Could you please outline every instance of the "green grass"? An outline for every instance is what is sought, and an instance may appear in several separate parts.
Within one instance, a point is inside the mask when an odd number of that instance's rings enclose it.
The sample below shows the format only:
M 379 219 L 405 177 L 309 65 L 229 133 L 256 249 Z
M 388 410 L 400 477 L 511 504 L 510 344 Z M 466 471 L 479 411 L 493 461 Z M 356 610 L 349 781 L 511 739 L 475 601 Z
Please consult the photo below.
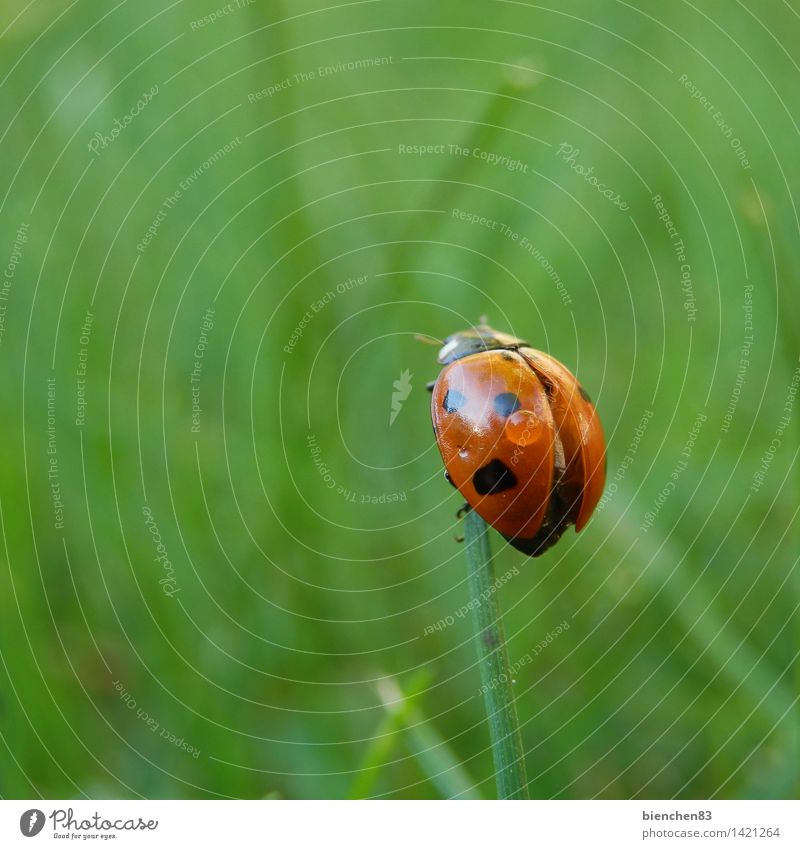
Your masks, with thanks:
M 597 404 L 609 441 L 609 497 L 585 531 L 530 562 L 494 537 L 496 572 L 519 571 L 498 591 L 512 665 L 566 621 L 571 626 L 519 670 L 515 687 L 532 797 L 790 797 L 798 795 L 798 411 L 795 405 L 760 487 L 750 488 L 779 427 L 798 358 L 798 156 L 798 4 L 704 2 L 643 9 L 615 0 L 539 5 L 505 2 L 254 3 L 196 31 L 189 24 L 216 9 L 216 3 L 59 4 L 47 13 L 13 0 L 0 13 L 2 191 L 0 261 L 5 269 L 21 222 L 29 229 L 9 292 L 0 350 L 0 652 L 0 797 L 435 797 L 494 793 L 493 766 L 469 622 L 455 614 L 469 598 L 455 513 L 461 500 L 442 478 L 423 385 L 436 376 L 435 350 L 413 340 L 416 333 L 441 338 L 486 314 L 494 326 L 525 336 L 575 370 Z M 392 63 L 323 75 L 250 103 L 247 96 L 301 72 L 369 58 L 392 57 Z M 674 244 L 651 199 L 660 195 L 684 243 L 697 314 L 689 323 Z M 476 147 L 528 166 L 516 172 L 471 156 L 400 154 L 399 144 Z M 48 447 L 47 379 L 55 378 L 54 425 L 64 529 L 55 529 Z M 202 363 L 200 431 L 192 433 L 191 376 L 204 313 L 216 309 Z M 241 140 L 200 174 L 167 212 L 142 254 L 136 249 L 167 199 L 215 151 Z M 641 525 L 672 475 L 700 413 L 707 417 L 671 493 L 646 532 Z M 86 147 L 96 132 L 107 134 L 155 84 L 159 93 L 99 156 Z M 630 207 L 623 212 L 556 154 L 562 142 Z M 680 80 L 684 74 L 740 138 L 753 170 L 744 170 L 725 132 Z M 313 313 L 290 354 L 283 350 L 310 307 L 344 280 L 368 277 Z M 142 515 L 150 507 L 180 592 L 164 594 L 165 571 Z M 753 342 L 741 387 L 736 384 L 745 337 L 745 285 L 752 285 Z M 393 383 L 408 368 L 414 388 L 390 428 Z M 409 702 L 397 720 L 375 686 L 387 678 Z M 86 346 L 85 425 L 76 427 L 80 354 Z M 453 208 L 499 223 L 495 229 L 457 219 Z M 88 346 L 80 341 L 87 310 L 95 315 Z M 642 417 L 652 413 L 633 455 L 629 451 Z M 137 703 L 129 709 L 114 681 Z
M 497 599 L 498 580 L 494 569 L 489 540 L 489 526 L 476 512 L 468 511 L 464 518 L 464 536 L 470 592 L 469 605 L 482 686 L 480 690 L 485 702 L 499 799 L 529 799 L 524 752 L 514 697 L 515 674 L 508 660 L 501 613 Z

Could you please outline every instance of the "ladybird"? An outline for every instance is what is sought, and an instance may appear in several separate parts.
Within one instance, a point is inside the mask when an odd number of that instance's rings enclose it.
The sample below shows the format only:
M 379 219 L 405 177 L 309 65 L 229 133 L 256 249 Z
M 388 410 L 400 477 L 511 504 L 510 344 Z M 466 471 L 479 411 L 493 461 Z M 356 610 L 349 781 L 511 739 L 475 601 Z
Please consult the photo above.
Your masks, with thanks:
M 533 557 L 543 554 L 573 524 L 578 532 L 585 526 L 601 497 L 606 477 L 605 441 L 600 421 L 592 401 L 574 375 L 556 359 L 531 347 L 526 341 L 482 325 L 446 337 L 437 359 L 444 367 L 432 386 L 431 412 L 437 444 L 445 466 L 445 477 L 462 493 L 468 505 L 520 551 Z

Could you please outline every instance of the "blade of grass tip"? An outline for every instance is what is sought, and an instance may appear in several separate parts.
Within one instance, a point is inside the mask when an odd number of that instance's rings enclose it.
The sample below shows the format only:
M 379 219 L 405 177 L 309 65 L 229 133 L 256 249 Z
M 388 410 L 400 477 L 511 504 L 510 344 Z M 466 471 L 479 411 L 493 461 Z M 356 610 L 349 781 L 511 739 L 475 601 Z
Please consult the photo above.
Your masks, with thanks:
M 348 794 L 348 799 L 363 799 L 369 796 L 394 747 L 399 741 L 399 733 L 405 724 L 404 720 L 414 707 L 416 701 L 431 679 L 431 674 L 426 670 L 422 670 L 409 681 L 409 694 L 404 694 L 397 683 L 393 681 L 400 698 L 388 699 L 382 696 L 382 683 L 388 676 L 378 679 L 376 686 L 381 703 L 386 711 L 386 715 L 379 724 L 363 758 L 361 766 Z
M 443 799 L 480 799 L 475 783 L 446 740 L 425 714 L 419 705 L 419 698 L 424 687 L 419 685 L 419 677 L 413 679 L 416 685 L 410 694 L 404 693 L 396 679 L 388 677 L 378 682 L 377 687 L 380 698 L 387 710 L 397 710 L 397 716 L 403 730 L 403 738 L 408 748 L 429 780 Z
M 482 685 L 488 717 L 498 794 L 499 799 L 528 799 L 528 795 L 523 746 L 516 709 L 498 601 L 494 585 L 494 571 L 489 544 L 487 524 L 471 509 L 466 515 L 464 531 L 470 598 L 479 602 L 473 606 L 472 617 Z

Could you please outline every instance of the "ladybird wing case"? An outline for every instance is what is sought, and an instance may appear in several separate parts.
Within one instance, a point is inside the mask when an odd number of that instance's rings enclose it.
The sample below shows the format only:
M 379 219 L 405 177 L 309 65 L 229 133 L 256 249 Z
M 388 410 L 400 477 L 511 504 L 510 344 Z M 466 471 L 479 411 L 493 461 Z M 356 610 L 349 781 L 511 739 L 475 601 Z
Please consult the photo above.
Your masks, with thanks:
M 554 419 L 544 386 L 525 358 L 514 350 L 494 350 L 466 356 L 447 365 L 439 375 L 432 393 L 432 416 L 438 444 L 449 477 L 473 509 L 501 533 L 510 538 L 533 538 L 544 522 L 553 483 L 557 442 Z
M 574 522 L 578 533 L 582 530 L 598 503 L 605 484 L 606 468 L 605 440 L 599 417 L 591 399 L 574 375 L 556 359 L 545 353 L 525 346 L 519 351 L 546 387 L 557 430 L 563 445 L 566 469 L 560 487 L 560 494 L 569 512 L 569 521 Z
M 605 443 L 599 418 L 591 401 L 573 374 L 555 359 L 522 343 L 518 348 L 483 351 L 451 361 L 440 374 L 432 394 L 432 416 L 438 445 L 449 476 L 471 507 L 522 552 L 536 557 L 555 543 L 571 523 L 580 532 L 599 501 L 605 481 Z

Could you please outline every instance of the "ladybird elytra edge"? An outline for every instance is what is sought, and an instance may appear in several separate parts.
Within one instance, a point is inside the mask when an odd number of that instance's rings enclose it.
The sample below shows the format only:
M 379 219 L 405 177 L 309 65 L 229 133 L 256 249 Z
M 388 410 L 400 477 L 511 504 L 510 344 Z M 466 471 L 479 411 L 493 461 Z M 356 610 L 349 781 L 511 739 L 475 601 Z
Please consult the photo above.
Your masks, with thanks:
M 536 557 L 552 546 L 570 525 L 581 531 L 599 502 L 605 482 L 605 442 L 599 416 L 585 389 L 563 364 L 523 340 L 482 325 L 446 337 L 437 359 L 444 366 L 432 388 L 431 409 L 436 440 L 449 479 L 471 507 L 521 552 Z

